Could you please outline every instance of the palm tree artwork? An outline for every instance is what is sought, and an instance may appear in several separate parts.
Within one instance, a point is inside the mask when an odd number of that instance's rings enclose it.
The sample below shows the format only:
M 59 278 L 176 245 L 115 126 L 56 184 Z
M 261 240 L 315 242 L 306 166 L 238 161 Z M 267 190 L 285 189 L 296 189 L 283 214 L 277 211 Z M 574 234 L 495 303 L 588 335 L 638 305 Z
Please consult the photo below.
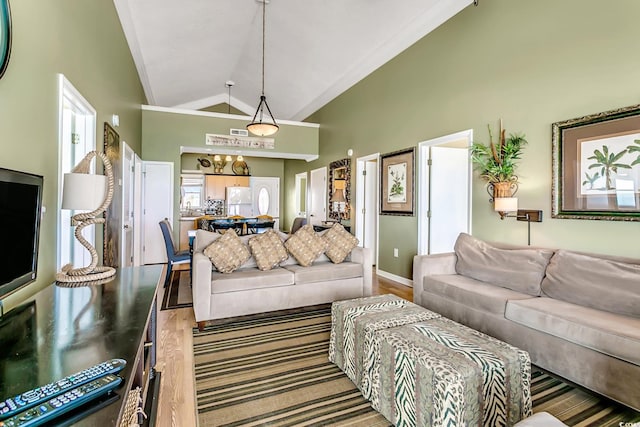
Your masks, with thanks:
M 640 139 L 636 139 L 633 143 L 637 145 L 630 145 L 626 148 L 629 154 L 638 153 L 636 159 L 631 163 L 631 167 L 637 164 L 640 164 Z
M 613 173 L 617 173 L 618 169 L 631 169 L 630 165 L 623 163 L 619 163 L 619 160 L 627 153 L 628 149 L 623 150 L 618 153 L 609 152 L 609 148 L 605 145 L 603 145 L 602 150 L 596 149 L 593 155 L 587 158 L 589 160 L 594 160 L 594 162 L 588 166 L 588 169 L 600 168 L 600 175 L 605 177 L 606 190 L 611 190 L 616 188 L 612 185 L 611 175 Z
M 589 190 L 593 190 L 594 188 L 593 187 L 596 181 L 601 177 L 599 173 L 600 172 L 596 172 L 591 176 L 585 172 L 585 178 L 586 178 L 582 183 L 583 186 L 589 185 L 588 191 Z

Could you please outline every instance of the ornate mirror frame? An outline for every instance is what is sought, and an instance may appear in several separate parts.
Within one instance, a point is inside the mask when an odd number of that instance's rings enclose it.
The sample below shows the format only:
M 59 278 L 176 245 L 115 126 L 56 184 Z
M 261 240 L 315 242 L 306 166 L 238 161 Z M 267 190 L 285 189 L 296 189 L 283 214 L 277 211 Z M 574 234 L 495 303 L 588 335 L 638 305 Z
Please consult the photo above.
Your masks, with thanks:
M 351 203 L 350 194 L 351 159 L 349 157 L 330 163 L 329 171 L 328 190 L 328 199 L 329 213 L 328 217 L 333 220 L 339 220 L 341 221 L 350 220 Z M 333 204 L 330 200 L 335 190 L 335 180 L 344 180 L 344 196 L 346 201 L 344 208 L 340 210 L 340 212 L 333 210 Z

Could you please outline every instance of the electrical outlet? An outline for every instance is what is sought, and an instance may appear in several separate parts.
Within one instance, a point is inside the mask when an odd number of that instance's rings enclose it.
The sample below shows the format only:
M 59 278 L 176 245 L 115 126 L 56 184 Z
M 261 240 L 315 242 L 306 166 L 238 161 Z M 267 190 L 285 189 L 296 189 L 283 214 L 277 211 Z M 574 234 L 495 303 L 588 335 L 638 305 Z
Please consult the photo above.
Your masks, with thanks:
M 394 248 L 393 251 L 393 256 L 397 258 L 399 256 L 398 253 L 398 248 Z

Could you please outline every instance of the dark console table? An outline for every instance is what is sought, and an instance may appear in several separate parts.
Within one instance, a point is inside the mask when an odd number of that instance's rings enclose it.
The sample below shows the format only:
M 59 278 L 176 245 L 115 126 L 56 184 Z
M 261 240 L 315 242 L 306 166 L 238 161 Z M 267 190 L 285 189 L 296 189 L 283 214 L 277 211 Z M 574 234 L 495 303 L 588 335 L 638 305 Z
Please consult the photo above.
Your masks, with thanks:
M 91 402 L 56 419 L 51 425 L 98 426 L 118 426 L 129 392 L 141 386 L 143 400 L 150 402 L 154 400 L 152 383 L 158 379 L 155 375 L 155 337 L 156 295 L 162 272 L 162 265 L 119 268 L 115 279 L 103 285 L 69 288 L 52 284 L 0 318 L 0 401 L 59 379 L 109 359 L 120 358 L 127 361 L 127 366 L 118 374 L 124 379 L 123 384 L 114 395 Z M 147 413 L 153 421 L 154 414 Z

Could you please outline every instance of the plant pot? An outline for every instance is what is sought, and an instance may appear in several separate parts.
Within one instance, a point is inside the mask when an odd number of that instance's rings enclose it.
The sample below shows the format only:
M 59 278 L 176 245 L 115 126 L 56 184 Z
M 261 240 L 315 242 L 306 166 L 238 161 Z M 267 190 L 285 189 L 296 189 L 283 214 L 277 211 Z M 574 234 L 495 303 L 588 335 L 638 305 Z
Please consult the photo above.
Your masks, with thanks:
M 493 183 L 493 198 L 507 198 L 512 196 L 514 187 L 514 183 L 507 181 L 505 182 L 499 182 Z

